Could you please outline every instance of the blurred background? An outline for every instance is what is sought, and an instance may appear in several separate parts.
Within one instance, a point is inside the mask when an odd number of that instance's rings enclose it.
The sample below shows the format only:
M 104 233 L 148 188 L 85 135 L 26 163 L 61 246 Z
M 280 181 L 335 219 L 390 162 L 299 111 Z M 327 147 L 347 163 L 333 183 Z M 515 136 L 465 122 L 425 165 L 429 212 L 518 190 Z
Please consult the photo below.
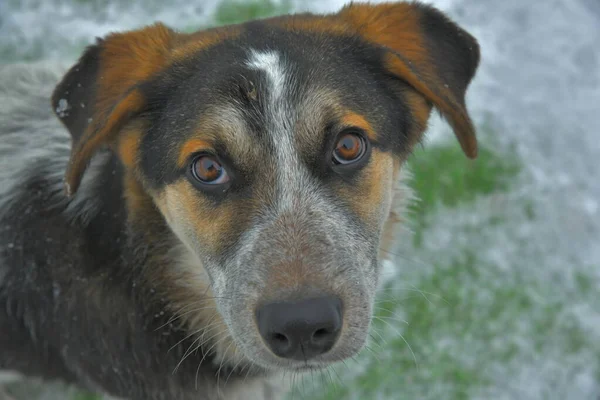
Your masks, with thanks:
M 531 2 L 520 0 L 430 0 L 479 39 L 482 51 L 482 65 L 468 93 L 467 102 L 479 131 L 482 152 L 476 161 L 466 161 L 449 127 L 436 116 L 432 120 L 424 145 L 418 148 L 408 164 L 414 175 L 410 183 L 420 200 L 411 205 L 409 231 L 400 237 L 390 261 L 385 263 L 384 280 L 369 346 L 358 357 L 323 373 L 299 380 L 289 399 L 449 399 L 600 400 L 600 167 L 600 0 L 548 0 Z M 135 28 L 158 20 L 184 31 L 296 11 L 335 12 L 345 0 L 49 0 L 0 0 L 0 63 L 58 60 L 71 63 L 94 38 L 112 31 Z M 96 396 L 54 384 L 41 385 L 36 382 L 10 383 L 9 390 L 17 400 L 65 399 L 98 400 Z

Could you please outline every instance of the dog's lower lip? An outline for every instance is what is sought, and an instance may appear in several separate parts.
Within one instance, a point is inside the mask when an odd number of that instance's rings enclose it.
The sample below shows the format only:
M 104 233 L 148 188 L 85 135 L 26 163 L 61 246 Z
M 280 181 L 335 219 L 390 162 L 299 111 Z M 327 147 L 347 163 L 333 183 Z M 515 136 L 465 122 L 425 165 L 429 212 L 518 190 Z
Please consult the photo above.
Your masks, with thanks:
M 310 371 L 323 370 L 327 368 L 332 364 L 329 363 L 303 363 L 303 364 L 295 366 L 291 366 L 289 370 L 296 371 Z
M 326 368 L 326 366 L 315 366 L 307 365 L 303 365 L 298 367 L 293 368 L 293 370 L 298 372 L 311 371 L 315 371 L 322 370 Z

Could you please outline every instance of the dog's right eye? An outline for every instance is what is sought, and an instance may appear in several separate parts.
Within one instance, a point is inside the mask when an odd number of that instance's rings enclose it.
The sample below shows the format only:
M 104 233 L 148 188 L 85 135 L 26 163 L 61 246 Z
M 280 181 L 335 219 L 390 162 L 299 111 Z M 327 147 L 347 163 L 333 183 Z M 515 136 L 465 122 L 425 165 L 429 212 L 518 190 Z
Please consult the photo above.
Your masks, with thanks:
M 221 185 L 229 182 L 230 178 L 226 170 L 218 160 L 216 157 L 205 154 L 197 157 L 193 160 L 191 167 L 193 177 L 200 183 L 208 185 Z

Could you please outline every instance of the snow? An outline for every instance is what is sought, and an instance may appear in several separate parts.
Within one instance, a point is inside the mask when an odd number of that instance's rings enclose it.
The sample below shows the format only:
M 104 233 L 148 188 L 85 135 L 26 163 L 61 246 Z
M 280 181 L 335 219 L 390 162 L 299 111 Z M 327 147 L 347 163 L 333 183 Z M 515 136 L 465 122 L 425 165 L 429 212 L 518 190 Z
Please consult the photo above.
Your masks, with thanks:
M 490 123 L 503 147 L 514 145 L 524 169 L 509 192 L 486 197 L 464 207 L 443 210 L 433 217 L 423 249 L 416 252 L 406 243 L 401 253 L 411 255 L 423 275 L 431 274 L 434 261 L 456 259 L 466 249 L 476 250 L 490 270 L 481 272 L 490 275 L 491 286 L 511 285 L 517 279 L 527 287 L 527 294 L 540 310 L 549 305 L 561 304 L 561 318 L 585 331 L 591 341 L 600 342 L 600 312 L 598 306 L 600 282 L 600 173 L 598 165 L 600 158 L 600 9 L 599 0 L 551 0 L 539 1 L 507 0 L 440 0 L 430 2 L 446 11 L 479 39 L 482 52 L 482 65 L 467 95 L 467 104 L 477 124 Z M 40 53 L 44 58 L 74 59 L 77 55 L 74 48 L 112 30 L 131 29 L 157 19 L 179 28 L 201 25 L 208 21 L 217 4 L 213 1 L 174 0 L 167 5 L 161 1 L 111 1 L 98 7 L 64 0 L 1 0 L 0 5 L 0 49 L 21 58 Z M 530 319 L 522 316 L 516 338 L 497 337 L 491 345 L 501 347 L 511 340 L 520 350 L 519 355 L 504 363 L 494 363 L 485 372 L 490 384 L 471 390 L 471 399 L 597 399 L 600 394 L 598 361 L 593 352 L 580 351 L 566 356 L 559 346 L 545 346 L 542 352 L 533 351 L 536 336 L 534 322 L 541 314 L 537 310 Z M 454 141 L 447 125 L 438 117 L 433 117 L 428 134 L 428 142 Z M 327 12 L 337 10 L 345 0 L 313 0 L 309 2 L 297 2 L 297 9 Z M 464 349 L 464 353 L 456 355 L 467 365 L 479 361 L 475 350 Z M 459 346 L 454 339 L 440 334 L 436 349 Z M 383 274 L 389 279 L 401 276 L 392 264 L 386 262 Z M 581 275 L 592 289 L 590 293 L 581 292 L 575 280 Z M 478 298 L 482 305 L 490 302 L 488 289 L 482 288 Z M 505 223 L 491 226 L 485 222 L 495 215 L 500 215 Z M 62 98 L 56 112 L 65 114 L 70 104 Z M 530 204 L 537 217 L 528 219 L 523 204 Z M 482 146 L 491 146 L 489 138 L 482 137 Z M 397 262 L 400 268 L 410 268 L 410 264 Z
M 56 111 L 57 115 L 61 118 L 67 117 L 68 115 L 67 111 L 68 111 L 70 107 L 68 101 L 62 98 L 58 100 L 58 105 L 55 111 Z

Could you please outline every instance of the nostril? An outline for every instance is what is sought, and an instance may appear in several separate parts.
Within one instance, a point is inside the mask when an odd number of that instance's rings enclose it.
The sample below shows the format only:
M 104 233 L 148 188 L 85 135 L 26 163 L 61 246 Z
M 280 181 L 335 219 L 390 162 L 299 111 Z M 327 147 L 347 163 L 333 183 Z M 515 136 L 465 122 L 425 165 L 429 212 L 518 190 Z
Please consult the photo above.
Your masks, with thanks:
M 316 341 L 317 341 L 328 338 L 331 334 L 332 332 L 329 330 L 325 328 L 321 328 L 314 332 L 313 335 L 312 339 Z
M 284 334 L 278 333 L 273 333 L 271 336 L 271 341 L 280 345 L 286 345 L 289 343 L 289 339 Z

